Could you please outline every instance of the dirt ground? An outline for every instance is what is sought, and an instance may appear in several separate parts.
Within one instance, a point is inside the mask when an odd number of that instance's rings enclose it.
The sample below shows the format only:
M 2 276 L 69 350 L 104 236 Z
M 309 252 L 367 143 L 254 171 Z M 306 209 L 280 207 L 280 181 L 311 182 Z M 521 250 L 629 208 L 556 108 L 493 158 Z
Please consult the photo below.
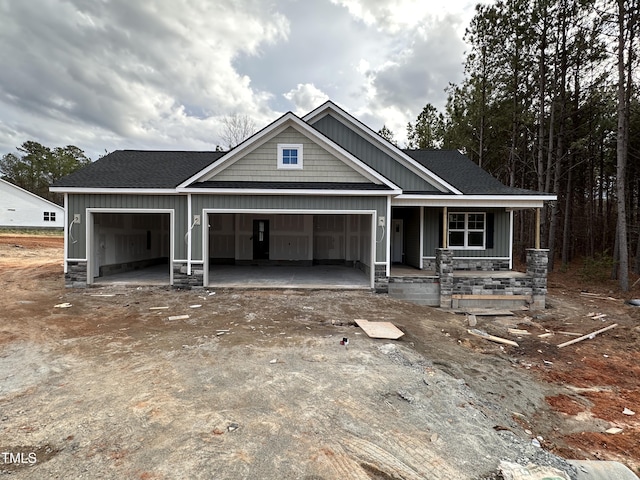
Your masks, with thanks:
M 368 292 L 268 290 L 173 290 L 168 288 L 120 287 L 65 289 L 62 279 L 62 237 L 0 235 L 0 472 L 13 478 L 260 479 L 497 479 L 500 460 L 551 466 L 575 476 L 562 458 L 616 460 L 640 472 L 640 308 L 624 304 L 624 298 L 608 283 L 589 285 L 572 274 L 552 274 L 547 308 L 541 312 L 520 311 L 511 316 L 478 316 L 476 328 L 519 342 L 519 347 L 503 345 L 469 335 L 467 316 L 406 303 Z M 353 322 L 356 318 L 391 321 L 406 333 L 399 341 L 369 339 Z M 559 349 L 557 345 L 615 323 L 616 327 L 592 338 Z M 627 297 L 640 298 L 637 286 Z M 605 433 L 614 426 L 620 433 Z

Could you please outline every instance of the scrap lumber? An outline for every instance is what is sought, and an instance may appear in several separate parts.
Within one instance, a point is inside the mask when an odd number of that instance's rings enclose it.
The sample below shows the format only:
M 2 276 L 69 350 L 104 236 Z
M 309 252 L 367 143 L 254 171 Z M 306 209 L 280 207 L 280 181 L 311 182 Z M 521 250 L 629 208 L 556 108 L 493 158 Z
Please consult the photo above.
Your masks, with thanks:
M 519 345 L 517 342 L 500 337 L 494 336 L 487 333 L 483 331 L 475 329 L 468 329 L 468 333 L 474 336 L 498 343 L 519 347 Z
M 577 338 L 571 340 L 558 345 L 558 348 L 562 348 L 584 340 L 592 338 L 599 334 L 614 328 L 619 324 L 615 323 L 608 326 Z
M 403 332 L 390 322 L 371 322 L 365 319 L 355 319 L 355 323 L 371 338 L 397 339 L 404 335 L 404 332 Z
M 485 309 L 476 309 L 470 308 L 465 311 L 465 313 L 473 314 L 477 316 L 512 316 L 515 314 L 509 310 Z
M 528 335 L 532 334 L 528 331 L 523 329 L 512 328 L 509 328 L 508 331 L 510 334 L 519 335 Z

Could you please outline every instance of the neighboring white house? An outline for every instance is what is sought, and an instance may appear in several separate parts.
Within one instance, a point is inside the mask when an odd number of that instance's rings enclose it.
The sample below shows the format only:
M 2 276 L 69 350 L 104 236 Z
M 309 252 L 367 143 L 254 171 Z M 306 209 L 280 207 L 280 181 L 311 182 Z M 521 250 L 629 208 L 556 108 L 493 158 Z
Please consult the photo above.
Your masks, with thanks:
M 0 227 L 39 228 L 64 228 L 65 218 L 64 208 L 0 178 Z

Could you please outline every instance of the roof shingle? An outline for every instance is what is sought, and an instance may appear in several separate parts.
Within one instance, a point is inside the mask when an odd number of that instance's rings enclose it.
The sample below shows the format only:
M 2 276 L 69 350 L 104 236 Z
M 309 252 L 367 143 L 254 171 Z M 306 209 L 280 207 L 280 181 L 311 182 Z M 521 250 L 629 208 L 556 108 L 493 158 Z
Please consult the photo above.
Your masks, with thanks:
M 127 188 L 172 189 L 216 161 L 227 152 L 166 151 L 117 150 L 75 172 L 56 181 L 52 186 L 56 187 L 87 188 Z
M 510 187 L 503 184 L 472 161 L 465 155 L 456 150 L 421 150 L 402 150 L 408 155 L 429 170 L 465 194 L 474 195 L 536 195 L 545 193 Z

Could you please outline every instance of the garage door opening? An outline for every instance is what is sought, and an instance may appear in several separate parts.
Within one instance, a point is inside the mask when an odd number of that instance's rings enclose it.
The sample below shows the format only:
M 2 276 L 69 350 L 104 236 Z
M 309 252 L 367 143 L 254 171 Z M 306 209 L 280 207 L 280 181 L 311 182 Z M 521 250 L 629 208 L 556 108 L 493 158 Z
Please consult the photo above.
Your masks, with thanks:
M 95 284 L 124 284 L 169 285 L 171 281 L 170 253 L 171 249 L 170 230 L 170 215 L 166 213 L 100 213 L 92 213 L 93 222 L 91 232 L 89 267 L 90 277 Z
M 328 288 L 367 289 L 372 287 L 372 215 L 357 214 L 268 214 L 258 212 L 254 213 L 208 213 L 208 286 L 248 288 Z

